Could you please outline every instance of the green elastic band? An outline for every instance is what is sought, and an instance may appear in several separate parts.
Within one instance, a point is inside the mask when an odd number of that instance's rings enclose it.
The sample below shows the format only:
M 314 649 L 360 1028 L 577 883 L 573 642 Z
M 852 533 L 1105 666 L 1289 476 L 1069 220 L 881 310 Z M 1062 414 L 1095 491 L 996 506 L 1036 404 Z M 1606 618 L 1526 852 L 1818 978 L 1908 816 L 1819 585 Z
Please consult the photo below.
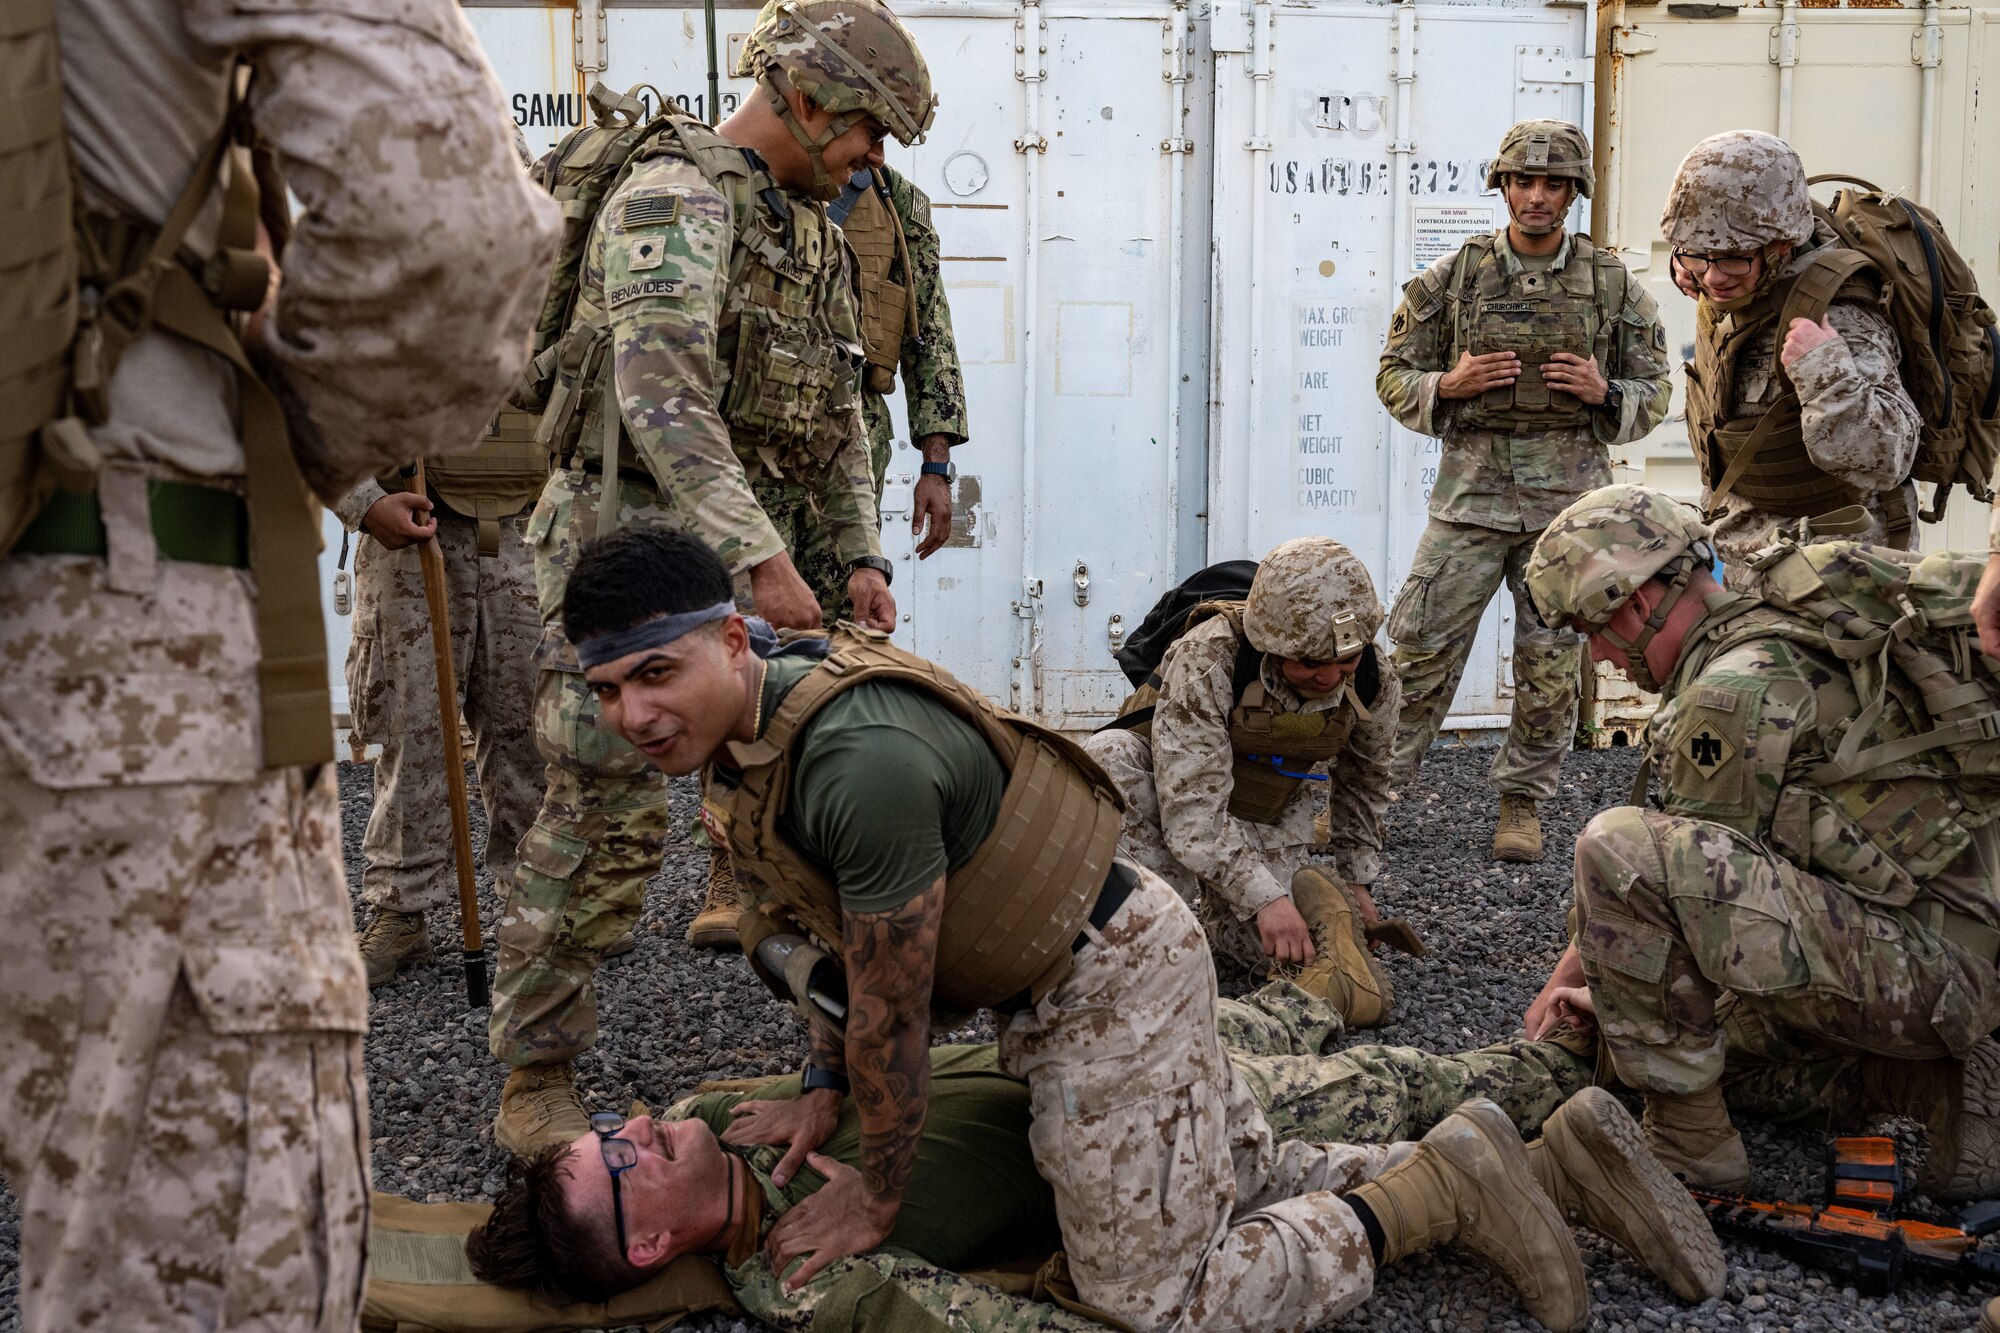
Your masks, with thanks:
M 234 494 L 211 487 L 171 481 L 148 481 L 150 521 L 161 559 L 248 568 L 248 522 L 244 501 Z M 98 494 L 58 491 L 13 549 L 18 554 L 68 554 L 106 556 L 108 549 Z

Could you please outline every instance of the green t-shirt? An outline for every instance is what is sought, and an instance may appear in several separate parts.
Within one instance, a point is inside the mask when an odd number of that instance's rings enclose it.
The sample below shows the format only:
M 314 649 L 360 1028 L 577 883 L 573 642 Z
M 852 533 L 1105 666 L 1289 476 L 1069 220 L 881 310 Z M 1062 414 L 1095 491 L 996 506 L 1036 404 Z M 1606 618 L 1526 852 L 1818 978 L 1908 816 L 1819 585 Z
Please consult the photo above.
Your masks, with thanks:
M 884 1245 L 912 1252 L 941 1267 L 961 1269 L 976 1258 L 991 1260 L 1054 1250 L 1060 1243 L 1052 1192 L 1037 1173 L 1028 1141 L 1029 1103 L 1026 1085 L 999 1072 L 995 1045 L 933 1048 L 930 1099 L 915 1166 L 895 1225 Z M 699 1118 L 719 1135 L 732 1120 L 729 1108 L 746 1099 L 775 1100 L 798 1095 L 798 1079 L 789 1077 L 754 1093 L 703 1093 L 674 1108 L 675 1118 Z M 817 1171 L 804 1166 L 783 1191 L 772 1186 L 769 1177 L 785 1150 L 769 1145 L 751 1148 L 745 1156 L 768 1200 L 782 1213 L 826 1183 Z M 861 1160 L 859 1115 L 850 1097 L 821 1153 L 856 1168 Z
M 824 707 L 806 729 L 780 831 L 802 854 L 825 869 L 837 887 L 843 908 L 857 912 L 884 912 L 902 906 L 972 856 L 994 826 L 1007 780 L 1003 764 L 975 727 L 920 688 L 879 681 L 847 690 Z M 809 658 L 771 658 L 764 688 L 764 716 L 769 717 L 789 690 L 818 664 Z

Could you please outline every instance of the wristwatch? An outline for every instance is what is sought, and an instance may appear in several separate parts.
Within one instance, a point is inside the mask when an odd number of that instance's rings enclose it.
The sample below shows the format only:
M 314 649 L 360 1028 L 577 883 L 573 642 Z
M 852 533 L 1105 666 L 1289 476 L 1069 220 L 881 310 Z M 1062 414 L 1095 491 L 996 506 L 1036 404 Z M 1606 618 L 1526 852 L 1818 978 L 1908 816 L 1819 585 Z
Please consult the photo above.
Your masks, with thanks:
M 1622 413 L 1623 392 L 1619 384 L 1613 382 L 1608 385 L 1604 400 L 1599 406 L 1605 412 L 1615 417 Z
M 803 1093 L 821 1089 L 831 1089 L 843 1095 L 849 1094 L 850 1082 L 845 1075 L 821 1068 L 808 1061 L 801 1073 L 801 1088 Z
M 882 575 L 885 584 L 893 584 L 894 566 L 887 558 L 877 555 L 870 555 L 861 557 L 849 562 L 848 568 L 851 573 L 865 568 L 874 570 Z
M 920 468 L 920 475 L 931 475 L 943 477 L 949 482 L 957 476 L 956 464 L 950 461 L 942 462 L 935 462 L 925 461 Z

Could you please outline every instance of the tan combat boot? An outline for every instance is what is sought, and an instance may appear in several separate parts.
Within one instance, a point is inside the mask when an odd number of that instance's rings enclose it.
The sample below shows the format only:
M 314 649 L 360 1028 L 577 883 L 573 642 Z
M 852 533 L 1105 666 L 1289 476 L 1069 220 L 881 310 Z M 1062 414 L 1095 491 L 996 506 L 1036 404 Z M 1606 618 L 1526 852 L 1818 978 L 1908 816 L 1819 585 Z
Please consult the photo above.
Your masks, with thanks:
M 1358 909 L 1342 883 L 1318 867 L 1308 866 L 1296 871 L 1291 882 L 1292 900 L 1309 927 L 1315 951 L 1315 959 L 1289 978 L 1304 990 L 1325 999 L 1339 1011 L 1350 1028 L 1378 1026 L 1394 1003 L 1390 978 L 1375 959 L 1361 927 Z
M 1646 1093 L 1642 1127 L 1647 1145 L 1661 1164 L 1693 1188 L 1728 1193 L 1741 1191 L 1750 1184 L 1751 1172 L 1742 1139 L 1731 1123 L 1720 1086 L 1714 1085 L 1698 1093 L 1686 1095 Z
M 723 849 L 711 846 L 706 895 L 701 908 L 690 924 L 686 939 L 694 947 L 722 950 L 736 950 L 739 946 L 737 923 L 742 911 L 729 854 Z
M 373 918 L 359 935 L 357 942 L 366 967 L 367 983 L 371 989 L 389 982 L 404 968 L 433 962 L 435 957 L 423 914 L 378 909 Z
M 1543 1138 L 1526 1147 L 1534 1178 L 1571 1224 L 1583 1226 L 1617 1243 L 1689 1304 L 1722 1295 L 1727 1265 L 1714 1232 L 1690 1194 L 1646 1149 L 1640 1127 L 1613 1095 L 1601 1088 L 1590 1086 L 1567 1101 L 1544 1123 Z
M 1523 794 L 1502 794 L 1499 818 L 1492 844 L 1492 858 L 1501 861 L 1524 863 L 1539 862 L 1543 856 L 1543 840 L 1534 799 Z
M 549 1145 L 570 1143 L 589 1129 L 589 1122 L 575 1088 L 570 1064 L 525 1066 L 511 1072 L 502 1090 L 500 1108 L 493 1125 L 495 1141 L 512 1154 L 526 1159 Z
M 1526 1311 L 1548 1328 L 1562 1333 L 1583 1328 L 1588 1316 L 1588 1299 L 1580 1257 L 1570 1231 L 1551 1199 L 1536 1184 L 1517 1130 L 1497 1105 L 1483 1098 L 1467 1101 L 1424 1136 L 1413 1156 L 1347 1194 L 1349 1201 L 1365 1205 L 1381 1227 L 1383 1265 L 1430 1246 L 1454 1241 L 1487 1259 L 1515 1288 Z
M 1978 1041 L 1963 1062 L 1940 1060 L 1906 1068 L 1905 1086 L 1900 1097 L 1904 1114 L 1920 1114 L 1925 1122 L 1930 1147 L 1918 1183 L 1921 1191 L 1940 1201 L 1955 1202 L 1990 1199 L 2000 1195 L 2000 1044 L 1989 1037 Z M 1933 1096 L 1921 1096 L 1928 1083 L 1937 1089 Z

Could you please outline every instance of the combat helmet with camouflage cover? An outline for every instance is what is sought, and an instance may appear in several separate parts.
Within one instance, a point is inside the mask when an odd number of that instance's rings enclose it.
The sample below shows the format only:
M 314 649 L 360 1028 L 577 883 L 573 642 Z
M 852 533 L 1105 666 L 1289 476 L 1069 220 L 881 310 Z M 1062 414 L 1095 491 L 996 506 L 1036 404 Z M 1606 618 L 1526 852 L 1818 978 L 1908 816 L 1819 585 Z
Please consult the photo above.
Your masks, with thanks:
M 1667 620 L 1696 570 L 1709 567 L 1715 557 L 1708 530 L 1692 508 L 1644 486 L 1620 484 L 1599 488 L 1571 504 L 1545 530 L 1532 549 L 1525 580 L 1537 613 L 1549 628 L 1576 628 L 1601 636 L 1626 652 L 1634 681 L 1647 688 L 1659 688 L 1644 660 L 1644 649 Z M 1606 626 L 1641 586 L 1664 575 L 1669 588 L 1636 636 L 1629 642 Z
M 1579 126 L 1547 118 L 1518 122 L 1505 133 L 1497 153 L 1489 165 L 1486 180 L 1487 189 L 1500 189 L 1507 174 L 1542 176 L 1574 180 L 1581 195 L 1589 198 L 1595 185 L 1589 140 Z
M 1319 662 L 1350 659 L 1361 652 L 1374 637 L 1385 616 L 1367 570 L 1345 545 L 1328 537 L 1304 537 L 1287 541 L 1270 552 L 1258 566 L 1242 614 L 1243 635 L 1261 653 L 1302 661 Z
M 734 73 L 757 80 L 814 166 L 814 196 L 830 203 L 847 183 L 834 180 L 823 162 L 823 150 L 863 117 L 873 117 L 906 147 L 921 141 L 934 116 L 936 101 L 926 63 L 912 35 L 888 9 L 875 0 L 769 0 L 744 43 Z M 835 117 L 816 140 L 793 115 L 787 97 L 795 89 Z
M 1795 150 L 1781 139 L 1760 131 L 1734 130 L 1705 138 L 1688 153 L 1676 171 L 1661 218 L 1661 233 L 1672 249 L 1696 254 L 1744 254 L 1783 244 L 1803 245 L 1813 234 L 1814 217 L 1803 164 Z

